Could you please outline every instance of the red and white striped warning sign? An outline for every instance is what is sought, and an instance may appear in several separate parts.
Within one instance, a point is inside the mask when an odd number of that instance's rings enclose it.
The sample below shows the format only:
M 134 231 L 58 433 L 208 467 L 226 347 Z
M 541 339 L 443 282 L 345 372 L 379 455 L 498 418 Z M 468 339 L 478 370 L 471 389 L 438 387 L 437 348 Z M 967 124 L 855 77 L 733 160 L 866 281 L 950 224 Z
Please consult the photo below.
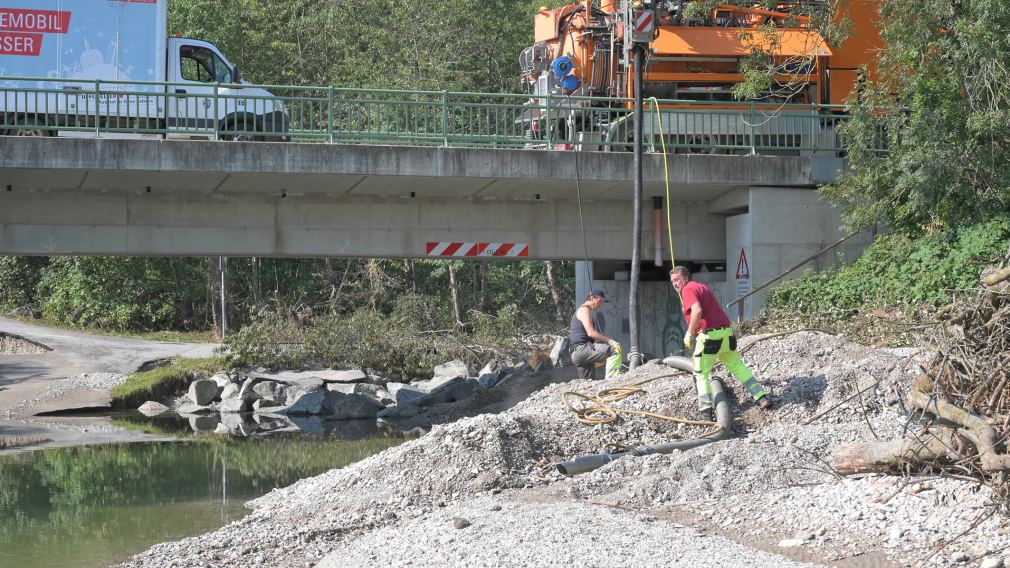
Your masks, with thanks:
M 642 33 L 651 32 L 654 25 L 654 13 L 648 9 L 637 13 L 635 17 L 635 32 Z
M 426 242 L 426 255 L 432 257 L 528 257 L 528 243 L 476 243 L 454 242 Z

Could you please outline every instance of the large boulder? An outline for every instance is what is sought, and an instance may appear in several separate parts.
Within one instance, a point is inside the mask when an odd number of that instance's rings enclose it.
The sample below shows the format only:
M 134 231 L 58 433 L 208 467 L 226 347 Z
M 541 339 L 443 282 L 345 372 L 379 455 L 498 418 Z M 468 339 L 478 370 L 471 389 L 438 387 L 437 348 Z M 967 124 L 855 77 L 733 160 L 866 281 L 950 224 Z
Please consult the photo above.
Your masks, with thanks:
M 221 390 L 225 388 L 232 383 L 231 377 L 226 373 L 218 373 L 214 375 L 209 379 L 216 383 Z
M 359 394 L 346 394 L 333 391 L 328 391 L 323 407 L 324 412 L 329 420 L 340 420 L 362 418 L 375 418 L 378 412 L 384 407 L 373 398 Z
M 303 396 L 310 393 L 319 392 L 326 392 L 324 385 L 321 381 L 314 379 L 308 380 L 301 380 L 295 383 L 289 383 L 285 390 L 286 395 L 282 402 L 285 404 L 290 405 Z
M 378 412 L 377 417 L 382 418 L 410 418 L 416 416 L 422 412 L 422 410 L 419 406 L 413 405 L 407 405 L 403 406 L 394 406 L 388 407 Z
M 464 377 L 468 376 L 468 369 L 466 364 L 458 359 L 436 366 L 433 370 L 435 378 L 443 378 Z
M 270 409 L 275 408 L 282 405 L 272 401 L 260 399 L 253 402 L 251 407 L 254 412 L 270 412 Z
M 337 392 L 345 394 L 355 394 L 357 391 L 359 385 L 351 383 L 343 384 L 345 383 L 331 383 L 326 385 L 327 390 L 333 392 Z
M 239 397 L 224 399 L 219 406 L 219 411 L 222 413 L 240 413 L 248 410 L 248 402 Z
M 239 397 L 240 390 L 240 386 L 233 383 L 229 383 L 228 385 L 223 388 L 219 396 L 221 400 L 224 400 Z
M 462 377 L 457 377 L 440 385 L 420 398 L 403 403 L 400 402 L 400 397 L 405 394 L 406 388 L 397 392 L 397 402 L 398 406 L 412 405 L 425 407 L 465 400 L 481 389 L 479 382 L 475 379 L 470 379 Z
M 465 380 L 466 375 L 456 375 L 452 376 L 447 376 L 435 377 L 429 380 L 411 383 L 410 387 L 416 390 L 427 392 L 432 392 L 448 384 L 457 382 L 461 380 Z
M 147 401 L 137 409 L 137 410 L 146 416 L 154 416 L 165 412 L 169 409 L 166 405 L 153 401 Z
M 324 381 L 316 377 L 307 377 L 284 381 L 281 381 L 289 386 L 289 388 L 300 390 L 307 393 L 324 389 L 325 385 Z
M 263 379 L 250 377 L 243 382 L 239 392 L 238 397 L 250 403 L 251 403 L 259 399 L 259 395 L 255 392 L 254 387 L 259 383 L 263 381 Z
M 572 363 L 569 351 L 569 337 L 558 337 L 553 346 L 550 353 L 550 360 L 553 366 L 556 368 L 571 366 Z
M 462 377 L 458 377 L 452 381 L 447 382 L 439 386 L 431 391 L 424 401 L 424 405 L 438 404 L 444 402 L 455 402 L 467 399 L 481 388 L 478 380 Z
M 501 377 L 501 366 L 499 362 L 492 360 L 483 367 L 478 374 L 478 382 L 481 387 L 487 389 L 493 388 L 497 383 Z
M 200 379 L 192 382 L 189 387 L 188 394 L 189 399 L 195 404 L 201 406 L 207 405 L 214 401 L 220 393 L 220 388 L 215 381 L 207 379 Z
M 303 394 L 286 407 L 285 414 L 312 414 L 317 415 L 323 413 L 323 406 L 330 391 L 322 390 L 317 391 Z
M 389 383 L 386 385 L 390 394 L 397 404 L 412 404 L 424 398 L 428 393 L 424 391 L 409 387 L 408 385 L 401 383 Z
M 369 375 L 361 370 L 328 370 L 324 371 L 317 371 L 312 375 L 326 383 L 341 383 L 345 384 L 358 383 L 364 383 L 369 381 Z
M 288 386 L 278 382 L 269 380 L 264 380 L 252 386 L 252 391 L 256 394 L 259 399 L 270 401 L 279 404 L 286 401 L 286 394 Z

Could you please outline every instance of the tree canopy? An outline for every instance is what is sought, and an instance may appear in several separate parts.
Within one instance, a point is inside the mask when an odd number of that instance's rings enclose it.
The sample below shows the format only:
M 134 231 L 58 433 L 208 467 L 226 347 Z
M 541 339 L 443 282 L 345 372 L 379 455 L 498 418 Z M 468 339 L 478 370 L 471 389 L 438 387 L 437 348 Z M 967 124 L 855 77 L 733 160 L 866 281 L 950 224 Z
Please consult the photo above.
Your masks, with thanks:
M 850 168 L 838 184 L 825 188 L 825 196 L 843 207 L 847 222 L 856 229 L 883 223 L 898 231 L 915 234 L 977 223 L 1007 209 L 1010 204 L 1010 89 L 1010 4 L 999 0 L 884 0 L 880 5 L 882 39 L 885 44 L 878 57 L 879 73 L 853 100 L 852 118 L 845 131 L 850 144 Z

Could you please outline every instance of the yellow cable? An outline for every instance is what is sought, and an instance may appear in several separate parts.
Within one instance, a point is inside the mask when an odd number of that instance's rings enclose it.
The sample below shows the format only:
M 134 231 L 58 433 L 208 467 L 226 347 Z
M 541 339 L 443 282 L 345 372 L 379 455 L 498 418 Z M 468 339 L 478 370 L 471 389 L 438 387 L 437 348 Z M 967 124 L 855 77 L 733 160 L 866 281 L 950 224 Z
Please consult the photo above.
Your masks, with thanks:
M 648 99 L 652 102 L 659 128 L 664 167 L 664 174 L 666 194 L 667 212 L 667 227 L 669 247 L 671 259 L 671 265 L 676 265 L 675 260 L 672 235 L 672 222 L 670 214 L 671 209 L 669 173 L 666 148 L 661 115 L 659 111 L 659 105 L 657 97 L 651 97 Z
M 671 259 L 671 267 L 676 266 L 674 247 L 672 236 L 671 203 L 669 175 L 669 170 L 667 156 L 667 150 L 665 144 L 665 136 L 663 131 L 661 113 L 660 115 L 658 99 L 655 97 L 650 97 L 657 119 L 660 136 L 664 167 L 664 175 L 666 194 L 666 206 L 667 228 L 670 255 Z M 678 296 L 680 303 L 684 304 L 679 290 L 675 290 Z

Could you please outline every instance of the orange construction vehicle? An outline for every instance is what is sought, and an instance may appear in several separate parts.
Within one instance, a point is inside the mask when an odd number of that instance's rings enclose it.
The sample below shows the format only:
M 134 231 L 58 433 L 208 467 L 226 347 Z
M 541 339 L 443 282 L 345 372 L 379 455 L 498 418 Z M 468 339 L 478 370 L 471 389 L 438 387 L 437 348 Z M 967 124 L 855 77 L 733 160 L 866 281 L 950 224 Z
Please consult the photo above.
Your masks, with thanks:
M 630 47 L 635 44 L 645 48 L 645 64 L 642 73 L 642 97 L 659 99 L 662 121 L 644 121 L 646 140 L 655 140 L 661 130 L 675 146 L 737 147 L 741 136 L 754 136 L 755 124 L 731 112 L 743 106 L 801 114 L 804 104 L 811 113 L 825 112 L 823 105 L 842 105 L 857 85 L 860 73 L 874 73 L 874 48 L 881 43 L 876 26 L 878 0 L 836 0 L 838 7 L 833 22 L 844 22 L 850 33 L 839 45 L 830 45 L 810 16 L 823 0 L 783 0 L 769 7 L 763 2 L 717 6 L 710 12 L 691 8 L 691 4 L 702 0 L 591 0 L 554 9 L 541 9 L 534 19 L 536 43 L 522 52 L 519 63 L 538 112 L 527 113 L 528 137 L 537 142 L 553 134 L 554 140 L 610 147 L 628 143 L 629 115 L 602 111 L 600 105 L 629 108 L 627 101 L 602 103 L 582 97 L 628 98 L 634 96 Z M 760 136 L 775 135 L 784 148 L 804 146 L 813 135 L 808 124 L 792 119 L 785 125 L 771 117 L 759 124 Z M 744 82 L 746 61 L 760 53 L 774 78 L 748 102 L 736 99 L 734 87 Z M 710 111 L 705 121 L 685 111 L 689 109 Z M 828 107 L 843 113 L 844 106 Z

